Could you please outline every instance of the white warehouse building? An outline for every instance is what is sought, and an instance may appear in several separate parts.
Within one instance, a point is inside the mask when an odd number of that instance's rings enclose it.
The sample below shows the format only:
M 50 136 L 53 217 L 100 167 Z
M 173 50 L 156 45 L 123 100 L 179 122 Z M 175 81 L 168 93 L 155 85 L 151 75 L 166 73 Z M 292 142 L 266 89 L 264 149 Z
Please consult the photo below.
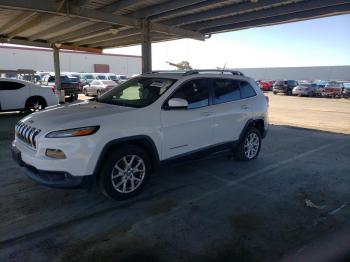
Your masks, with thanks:
M 60 52 L 60 62 L 61 72 L 107 72 L 130 76 L 141 73 L 141 57 L 139 56 L 100 53 L 96 53 L 62 50 Z M 38 71 L 54 71 L 53 54 L 52 49 L 10 46 L 0 45 L 0 70 L 32 69 Z

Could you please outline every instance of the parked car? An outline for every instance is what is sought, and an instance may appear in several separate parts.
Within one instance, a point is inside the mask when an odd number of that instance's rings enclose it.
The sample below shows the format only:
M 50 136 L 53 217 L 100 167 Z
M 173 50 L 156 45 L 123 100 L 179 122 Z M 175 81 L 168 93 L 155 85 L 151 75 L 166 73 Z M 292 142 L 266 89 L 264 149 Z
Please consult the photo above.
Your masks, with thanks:
M 246 161 L 255 159 L 259 154 L 262 140 L 268 131 L 268 101 L 254 80 L 236 71 L 229 71 L 224 75 L 221 70 L 206 71 L 194 70 L 183 73 L 150 73 L 136 77 L 104 94 L 96 101 L 86 101 L 61 107 L 45 112 L 40 112 L 20 120 L 15 128 L 15 138 L 12 144 L 12 155 L 15 161 L 24 167 L 28 176 L 39 183 L 54 187 L 77 187 L 96 182 L 103 193 L 112 198 L 120 200 L 134 196 L 144 187 L 152 171 L 162 164 L 174 162 L 200 155 L 205 156 L 210 152 L 231 149 L 237 159 Z
M 43 109 L 49 106 L 58 105 L 58 98 L 55 93 L 55 89 L 48 87 L 43 87 L 27 81 L 22 80 L 12 79 L 0 78 L 0 111 L 22 110 L 31 111 L 35 111 Z
M 83 92 L 85 96 L 91 96 L 89 95 L 99 96 L 104 93 L 116 87 L 117 85 L 118 84 L 111 80 L 94 80 L 89 84 L 84 86 L 83 88 Z
M 328 82 L 325 87 L 324 87 L 322 92 L 322 96 L 326 97 L 339 98 L 342 96 L 343 89 L 344 87 L 343 83 L 334 81 L 330 81 L 332 82 Z
M 323 90 L 326 85 L 329 82 L 321 80 L 317 80 L 317 81 L 312 82 L 317 85 L 317 89 L 315 91 L 315 95 L 319 97 L 323 96 L 322 95 Z
M 106 74 L 106 79 L 109 80 L 111 80 L 118 84 L 119 84 L 118 80 L 116 76 L 116 74 L 112 73 L 106 73 L 105 76 Z
M 278 80 L 274 83 L 273 90 L 273 94 L 283 93 L 287 95 L 292 95 L 292 89 L 298 85 L 298 82 L 294 80 Z
M 125 75 L 116 75 L 116 77 L 118 81 L 119 84 L 126 82 L 128 79 L 129 78 Z
M 344 88 L 343 89 L 342 96 L 345 98 L 350 98 L 350 82 L 345 82 L 347 83 L 343 83 Z
M 292 93 L 294 95 L 303 96 L 307 96 L 312 97 L 316 96 L 316 94 L 318 87 L 315 83 L 304 83 L 300 84 L 299 82 L 299 85 L 293 88 Z
M 64 90 L 66 96 L 70 97 L 71 100 L 76 100 L 78 99 L 79 89 L 79 83 L 77 82 L 72 82 L 67 75 L 61 75 L 61 89 Z M 48 74 L 50 75 L 45 75 L 42 81 L 43 86 L 44 85 L 51 86 L 51 87 L 56 88 L 55 83 L 55 75 L 53 74 Z
M 94 75 L 91 73 L 81 73 L 80 76 L 81 81 L 81 85 L 83 86 L 90 83 L 94 80 L 96 79 Z
M 271 91 L 273 87 L 273 81 L 265 81 L 259 80 L 258 83 L 261 89 L 261 90 L 266 91 Z
M 106 75 L 107 74 L 101 73 L 93 73 L 94 76 L 96 80 L 107 80 L 108 79 Z

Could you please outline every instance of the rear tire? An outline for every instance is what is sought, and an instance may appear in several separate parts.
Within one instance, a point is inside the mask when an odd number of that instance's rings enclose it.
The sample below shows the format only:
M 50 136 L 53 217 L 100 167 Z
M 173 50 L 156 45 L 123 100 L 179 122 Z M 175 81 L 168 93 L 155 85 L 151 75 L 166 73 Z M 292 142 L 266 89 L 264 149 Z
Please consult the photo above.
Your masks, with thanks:
M 278 93 L 274 91 L 273 90 L 273 94 L 276 95 Z
M 32 97 L 28 99 L 25 104 L 25 110 L 28 112 L 34 112 L 45 109 L 47 106 L 46 100 L 44 98 L 40 97 Z
M 83 92 L 85 96 L 89 96 L 87 90 L 85 89 L 84 88 Z
M 237 160 L 243 161 L 247 161 L 255 159 L 259 154 L 261 147 L 261 141 L 262 143 L 261 135 L 259 131 L 259 130 L 254 127 L 251 127 L 246 133 L 239 143 L 238 147 L 235 150 L 234 155 Z
M 150 175 L 151 165 L 151 161 L 149 155 L 140 147 L 132 145 L 125 145 L 109 153 L 102 166 L 98 183 L 103 194 L 110 198 L 117 200 L 122 200 L 130 198 L 139 193 L 144 187 Z

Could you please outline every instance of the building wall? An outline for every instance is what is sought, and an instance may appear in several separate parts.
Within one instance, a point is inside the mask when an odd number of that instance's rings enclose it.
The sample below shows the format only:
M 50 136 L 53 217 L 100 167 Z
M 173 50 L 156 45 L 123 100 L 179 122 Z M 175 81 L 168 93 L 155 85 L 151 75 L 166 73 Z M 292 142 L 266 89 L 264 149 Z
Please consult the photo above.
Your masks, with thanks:
M 302 80 L 350 80 L 350 66 L 321 66 L 319 67 L 291 67 L 269 68 L 245 68 L 235 69 L 242 72 L 246 75 L 251 77 L 257 80 L 275 80 L 279 79 Z
M 112 54 L 96 54 L 84 52 L 77 52 L 61 50 L 60 55 L 60 61 L 61 71 L 76 72 L 94 72 L 94 64 L 109 64 L 110 72 L 130 76 L 134 74 L 141 74 L 141 57 L 139 56 L 116 55 Z M 0 69 L 10 70 L 23 69 L 32 69 L 38 71 L 54 71 L 53 58 L 53 53 L 51 49 L 40 49 L 16 47 L 0 46 Z

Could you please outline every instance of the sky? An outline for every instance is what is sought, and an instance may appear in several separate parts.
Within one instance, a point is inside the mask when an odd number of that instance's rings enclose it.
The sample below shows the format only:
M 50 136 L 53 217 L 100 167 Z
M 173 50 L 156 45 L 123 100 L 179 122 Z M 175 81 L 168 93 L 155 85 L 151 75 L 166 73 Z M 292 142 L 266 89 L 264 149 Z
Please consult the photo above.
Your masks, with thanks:
M 189 61 L 192 67 L 197 69 L 223 67 L 226 63 L 226 68 L 278 67 L 299 66 L 317 66 L 350 65 L 350 14 L 343 15 L 291 23 L 243 30 L 212 35 L 211 38 L 204 41 L 185 39 L 152 44 L 152 66 L 154 70 L 161 69 L 174 69 L 174 67 L 168 65 L 166 61 L 176 62 L 185 61 Z M 109 49 L 104 52 L 112 53 L 135 55 L 141 55 L 141 46 L 132 46 L 132 47 Z

